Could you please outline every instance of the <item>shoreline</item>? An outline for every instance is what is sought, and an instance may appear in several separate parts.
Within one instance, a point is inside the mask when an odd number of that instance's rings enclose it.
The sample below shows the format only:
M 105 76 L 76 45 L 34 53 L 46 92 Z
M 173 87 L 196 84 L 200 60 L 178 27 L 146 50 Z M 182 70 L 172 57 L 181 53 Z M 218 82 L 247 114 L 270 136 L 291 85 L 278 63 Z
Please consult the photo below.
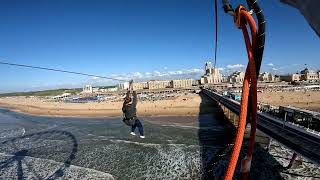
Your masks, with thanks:
M 93 118 L 97 119 L 110 118 L 122 118 L 122 115 L 108 115 L 110 116 L 104 115 L 94 115 L 90 116 L 80 115 L 64 115 L 46 114 L 39 114 L 22 111 L 18 109 L 5 106 L 4 106 L 0 104 L 0 109 L 2 109 L 7 110 L 12 112 L 21 114 L 25 115 L 43 117 L 47 117 L 66 118 L 73 118 L 88 119 Z M 200 114 L 152 114 L 148 115 L 144 114 L 146 115 L 139 115 L 137 116 L 142 118 L 147 117 L 185 117 L 189 117 L 193 116 L 195 117 L 199 115 Z M 209 113 L 208 113 L 206 114 L 211 114 Z
M 99 119 L 120 118 L 122 118 L 122 113 L 117 113 L 119 114 L 113 113 L 109 113 L 98 114 L 93 111 L 94 112 L 88 112 L 90 113 L 83 112 L 80 114 L 71 114 L 73 113 L 68 114 L 42 113 L 35 113 L 31 111 L 26 111 L 22 109 L 16 107 L 8 106 L 1 104 L 0 105 L 0 109 L 8 110 L 9 111 L 22 114 L 31 116 L 46 117 L 68 118 L 91 119 L 89 118 Z M 179 113 L 172 111 L 163 112 L 157 113 L 137 113 L 137 116 L 142 118 L 147 117 L 172 117 L 181 116 L 185 117 L 196 116 L 194 117 L 199 116 L 199 113 Z
M 97 119 L 110 118 L 122 118 L 122 114 L 117 115 L 111 114 L 107 115 L 105 114 L 101 115 L 92 113 L 92 115 L 70 115 L 54 114 L 36 113 L 20 110 L 19 108 L 13 108 L 8 106 L 4 106 L 0 104 L 0 109 L 3 109 L 8 110 L 12 112 L 18 113 L 26 115 L 44 117 L 48 117 L 67 118 L 81 118 L 86 119 L 93 118 Z M 142 114 L 137 113 L 137 116 L 140 117 L 166 117 L 185 116 L 197 116 L 200 114 L 183 114 L 173 113 L 163 114 L 165 113 L 157 114 Z

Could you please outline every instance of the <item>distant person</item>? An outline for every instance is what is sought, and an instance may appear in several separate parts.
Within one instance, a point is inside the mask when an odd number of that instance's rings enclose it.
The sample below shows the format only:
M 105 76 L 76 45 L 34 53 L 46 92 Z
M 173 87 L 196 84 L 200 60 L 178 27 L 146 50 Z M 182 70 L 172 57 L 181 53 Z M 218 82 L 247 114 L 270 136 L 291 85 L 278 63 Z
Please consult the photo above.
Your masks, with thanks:
M 122 109 L 123 113 L 123 121 L 126 125 L 131 126 L 131 132 L 130 134 L 134 136 L 136 135 L 135 132 L 137 126 L 140 134 L 140 138 L 145 138 L 144 133 L 143 125 L 137 117 L 136 112 L 137 99 L 137 95 L 136 91 L 133 91 L 132 93 L 132 85 L 133 81 L 130 81 L 129 89 L 126 94 Z

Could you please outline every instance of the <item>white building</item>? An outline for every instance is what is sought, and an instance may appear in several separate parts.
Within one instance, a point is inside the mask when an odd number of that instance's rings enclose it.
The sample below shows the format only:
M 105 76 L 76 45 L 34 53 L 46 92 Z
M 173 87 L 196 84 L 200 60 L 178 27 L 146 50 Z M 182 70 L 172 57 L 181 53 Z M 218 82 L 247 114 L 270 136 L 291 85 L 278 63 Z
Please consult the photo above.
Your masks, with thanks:
M 152 81 L 148 81 L 148 89 L 160 89 L 169 88 L 170 86 L 170 81 L 168 80 L 161 81 L 151 80 Z
M 109 88 L 101 89 L 98 91 L 105 93 L 111 92 L 115 92 L 118 91 L 118 87 L 111 87 Z
M 228 82 L 231 83 L 242 83 L 244 79 L 245 75 L 245 73 L 243 72 L 237 71 L 233 73 L 228 77 Z
M 275 80 L 275 78 L 271 73 L 267 72 L 263 72 L 265 73 L 260 73 L 258 77 L 258 80 L 264 82 L 274 82 Z
M 121 90 L 128 90 L 129 88 L 129 82 L 123 82 L 125 83 L 121 83 L 118 85 L 118 89 Z
M 52 99 L 57 100 L 62 100 L 71 96 L 71 93 L 63 93 L 62 95 L 54 96 L 53 95 Z
M 319 77 L 318 73 L 314 72 L 316 71 L 310 70 L 307 68 L 305 68 L 305 69 L 301 71 L 301 80 L 310 81 L 314 81 L 319 79 Z
M 101 90 L 97 87 L 93 87 L 92 90 L 93 93 L 97 93 Z
M 206 74 L 201 77 L 200 82 L 202 84 L 214 84 L 221 83 L 226 81 L 226 78 L 220 74 L 220 73 L 219 69 L 213 67 L 210 61 L 205 64 L 205 70 Z
M 85 93 L 89 94 L 93 93 L 93 89 L 91 85 L 85 85 L 83 89 L 83 93 Z
M 284 75 L 280 77 L 282 81 L 286 81 L 290 82 L 297 81 L 320 81 L 320 71 L 316 72 L 317 71 L 310 70 L 307 68 L 306 68 L 299 73 Z
M 295 74 L 281 75 L 280 78 L 281 81 L 292 82 L 296 82 L 301 80 L 301 74 L 297 74 L 297 73 Z
M 176 88 L 185 88 L 192 87 L 193 83 L 193 79 L 181 79 L 179 80 L 172 80 L 171 83 L 171 87 Z
M 148 82 L 135 82 L 137 83 L 133 83 L 133 90 L 134 90 L 148 89 Z

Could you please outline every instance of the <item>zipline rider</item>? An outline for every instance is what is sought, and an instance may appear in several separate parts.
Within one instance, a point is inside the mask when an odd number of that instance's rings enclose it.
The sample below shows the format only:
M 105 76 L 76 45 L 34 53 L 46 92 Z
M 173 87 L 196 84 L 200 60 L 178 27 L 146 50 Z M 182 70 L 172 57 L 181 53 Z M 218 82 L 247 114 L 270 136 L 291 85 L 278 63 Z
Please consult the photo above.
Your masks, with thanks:
M 137 117 L 136 113 L 137 109 L 136 110 L 137 102 L 137 95 L 136 91 L 133 91 L 133 81 L 132 79 L 129 83 L 129 88 L 126 94 L 126 97 L 125 97 L 122 109 L 123 115 L 123 121 L 126 125 L 131 126 L 131 132 L 130 134 L 134 136 L 136 135 L 135 132 L 137 126 L 140 134 L 140 138 L 145 138 L 144 133 L 143 125 Z

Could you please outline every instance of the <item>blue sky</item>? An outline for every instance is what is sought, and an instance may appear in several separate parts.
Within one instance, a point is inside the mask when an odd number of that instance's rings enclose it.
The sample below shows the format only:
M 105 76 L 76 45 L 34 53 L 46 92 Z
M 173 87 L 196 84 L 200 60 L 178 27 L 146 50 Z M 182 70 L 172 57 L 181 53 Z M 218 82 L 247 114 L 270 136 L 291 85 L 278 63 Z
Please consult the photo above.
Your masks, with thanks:
M 214 36 L 214 21 L 213 0 L 27 0 L 1 0 L 0 5 L 0 59 L 9 62 L 26 64 L 56 68 L 114 77 L 132 77 L 137 80 L 142 78 L 165 79 L 187 76 L 200 77 L 205 62 L 213 58 Z M 267 22 L 267 39 L 263 66 L 263 70 L 279 74 L 298 71 L 306 64 L 315 70 L 320 69 L 319 56 L 320 43 L 318 37 L 297 10 L 279 2 L 279 0 L 261 0 L 261 5 L 264 10 Z M 87 83 L 103 85 L 115 83 L 99 79 L 59 73 L 11 67 L 0 65 L 0 92 L 5 92 L 47 89 L 59 87 L 80 87 Z M 243 69 L 247 62 L 246 53 L 241 31 L 235 27 L 231 17 L 225 14 L 220 7 L 219 18 L 219 44 L 217 66 L 221 68 L 226 74 L 235 70 Z M 233 0 L 234 5 L 245 1 Z

